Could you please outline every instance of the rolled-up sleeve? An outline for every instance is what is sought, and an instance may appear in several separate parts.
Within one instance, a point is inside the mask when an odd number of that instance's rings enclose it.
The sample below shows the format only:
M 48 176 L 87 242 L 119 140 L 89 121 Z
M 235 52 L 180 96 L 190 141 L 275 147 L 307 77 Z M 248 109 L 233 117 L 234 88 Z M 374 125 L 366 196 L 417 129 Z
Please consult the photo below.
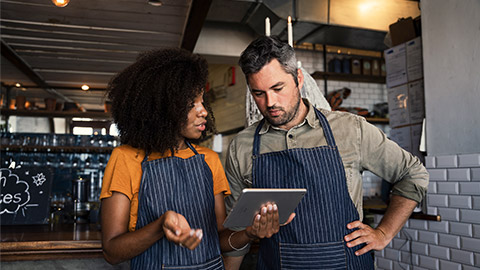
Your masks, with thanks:
M 425 196 L 427 190 L 429 179 L 428 172 L 419 159 L 400 147 L 398 144 L 389 139 L 381 130 L 369 123 L 363 120 L 359 120 L 361 131 L 361 158 L 360 156 L 361 167 L 372 172 L 380 177 L 393 184 L 392 190 L 392 194 L 399 195 L 420 203 Z

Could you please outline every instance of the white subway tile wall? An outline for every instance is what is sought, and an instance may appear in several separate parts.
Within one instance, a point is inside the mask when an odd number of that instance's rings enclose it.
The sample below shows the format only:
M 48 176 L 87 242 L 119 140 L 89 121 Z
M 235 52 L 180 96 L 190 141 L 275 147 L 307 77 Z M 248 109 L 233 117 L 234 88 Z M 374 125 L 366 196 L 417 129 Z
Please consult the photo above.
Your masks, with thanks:
M 364 196 L 369 197 L 376 196 L 380 196 L 382 180 L 381 178 L 374 174 L 369 171 L 364 171 L 362 175 L 363 181 L 363 192 Z
M 327 91 L 332 91 L 346 87 L 352 90 L 352 91 L 349 97 L 345 99 L 341 105 L 343 107 L 360 107 L 368 109 L 369 111 L 373 111 L 373 105 L 377 103 L 387 102 L 387 91 L 386 84 L 385 84 L 350 82 L 329 80 L 327 82 Z M 323 53 L 321 52 L 301 50 L 296 50 L 297 60 L 301 62 L 302 67 L 311 74 L 317 71 L 324 71 L 323 62 Z M 325 92 L 323 80 L 316 80 L 321 91 Z
M 427 197 L 427 210 L 430 215 L 441 215 L 441 222 L 410 219 L 397 237 L 393 238 L 393 245 L 388 245 L 388 252 L 375 251 L 375 259 L 379 269 L 416 269 L 463 270 L 480 269 L 480 154 L 469 154 L 465 155 L 426 156 L 426 165 L 430 175 L 430 182 Z M 400 251 L 401 258 L 393 258 L 392 254 L 398 254 L 392 250 Z M 377 225 L 382 216 L 376 214 L 374 221 Z M 411 251 L 405 251 L 404 246 L 411 246 Z

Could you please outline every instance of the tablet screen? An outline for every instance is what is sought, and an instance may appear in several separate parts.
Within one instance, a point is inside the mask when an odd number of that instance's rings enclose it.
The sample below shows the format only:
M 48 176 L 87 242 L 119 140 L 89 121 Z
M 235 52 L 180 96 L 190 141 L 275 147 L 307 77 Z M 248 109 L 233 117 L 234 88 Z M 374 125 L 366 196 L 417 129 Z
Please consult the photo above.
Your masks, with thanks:
M 253 225 L 253 220 L 255 216 L 260 210 L 263 205 L 270 202 L 277 204 L 279 213 L 279 223 L 282 224 L 286 222 L 297 206 L 307 191 L 306 189 L 267 189 L 246 188 L 242 192 L 234 207 L 228 215 L 224 223 L 224 227 L 228 228 L 235 227 L 245 227 Z

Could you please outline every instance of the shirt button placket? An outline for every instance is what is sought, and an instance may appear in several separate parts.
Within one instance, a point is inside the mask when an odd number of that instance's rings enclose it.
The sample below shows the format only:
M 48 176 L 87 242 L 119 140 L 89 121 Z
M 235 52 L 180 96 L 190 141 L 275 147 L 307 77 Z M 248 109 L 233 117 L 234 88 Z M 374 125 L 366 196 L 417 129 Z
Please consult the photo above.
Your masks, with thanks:
M 294 135 L 292 134 L 287 134 L 288 139 L 287 140 L 287 144 L 289 149 L 296 147 L 296 141 L 294 139 Z

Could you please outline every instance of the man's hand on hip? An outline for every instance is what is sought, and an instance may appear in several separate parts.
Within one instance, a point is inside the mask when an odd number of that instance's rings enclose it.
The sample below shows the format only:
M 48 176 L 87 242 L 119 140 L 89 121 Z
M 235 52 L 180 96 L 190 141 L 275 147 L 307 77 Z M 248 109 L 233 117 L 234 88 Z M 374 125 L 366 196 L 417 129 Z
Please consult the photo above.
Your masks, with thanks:
M 374 229 L 368 225 L 365 224 L 360 221 L 355 221 L 347 224 L 347 229 L 358 229 L 344 237 L 348 247 L 353 247 L 364 243 L 367 245 L 354 253 L 359 256 L 371 250 L 381 250 L 387 246 L 390 241 L 382 230 L 378 229 Z

